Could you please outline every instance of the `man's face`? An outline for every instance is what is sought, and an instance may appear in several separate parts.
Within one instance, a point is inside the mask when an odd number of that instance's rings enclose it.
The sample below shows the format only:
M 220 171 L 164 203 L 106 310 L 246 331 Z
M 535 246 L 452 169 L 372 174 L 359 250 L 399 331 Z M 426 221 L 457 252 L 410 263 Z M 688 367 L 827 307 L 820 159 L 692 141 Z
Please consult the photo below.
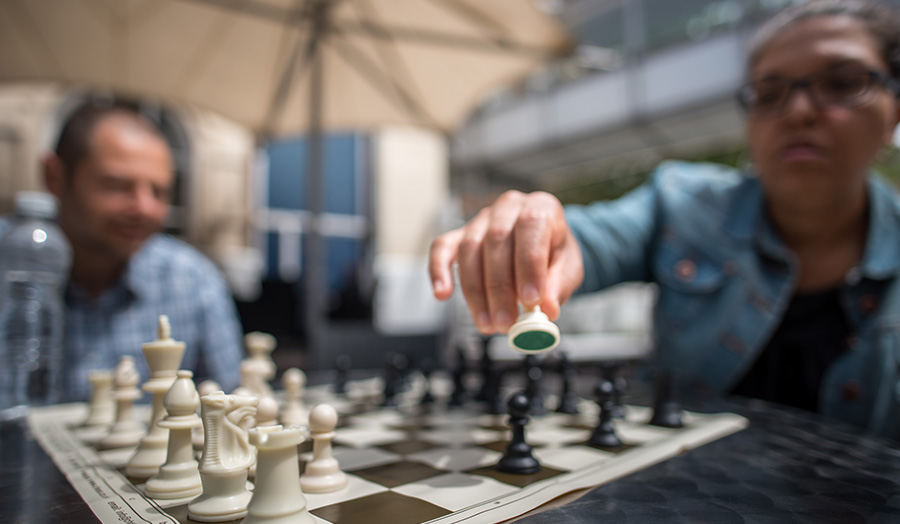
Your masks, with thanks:
M 119 262 L 124 262 L 139 250 L 148 237 L 162 228 L 169 209 L 169 201 L 173 180 L 173 169 L 170 151 L 164 141 L 127 121 L 113 116 L 102 120 L 93 130 L 90 154 L 67 174 L 61 186 L 59 221 L 74 247 L 109 256 Z

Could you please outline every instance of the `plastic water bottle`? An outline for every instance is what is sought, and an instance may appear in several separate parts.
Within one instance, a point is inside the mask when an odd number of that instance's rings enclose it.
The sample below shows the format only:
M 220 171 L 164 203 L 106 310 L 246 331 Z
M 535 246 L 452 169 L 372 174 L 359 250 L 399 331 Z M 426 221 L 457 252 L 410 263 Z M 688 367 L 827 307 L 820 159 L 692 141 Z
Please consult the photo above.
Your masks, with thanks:
M 56 205 L 51 195 L 38 192 L 21 192 L 16 195 L 14 220 L 9 228 L 0 236 L 0 420 L 4 421 L 22 418 L 31 406 L 58 404 L 63 393 L 63 360 L 62 347 L 64 320 L 63 294 L 71 263 L 71 248 L 65 236 L 55 223 Z

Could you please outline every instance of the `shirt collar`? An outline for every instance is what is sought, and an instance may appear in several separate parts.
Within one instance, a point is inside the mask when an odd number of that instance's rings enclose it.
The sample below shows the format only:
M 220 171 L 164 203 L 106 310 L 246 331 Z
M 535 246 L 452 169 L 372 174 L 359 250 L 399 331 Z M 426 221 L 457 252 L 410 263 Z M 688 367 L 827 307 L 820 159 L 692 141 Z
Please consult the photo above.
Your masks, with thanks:
M 158 281 L 154 284 L 148 276 L 154 274 L 153 268 L 157 265 L 158 260 L 154 253 L 160 238 L 160 234 L 155 234 L 149 238 L 144 244 L 131 258 L 121 279 L 121 285 L 125 288 L 137 298 L 144 296 L 149 292 L 150 285 L 158 285 Z
M 135 300 L 147 295 L 151 281 L 147 276 L 154 274 L 153 269 L 156 265 L 156 257 L 154 252 L 159 241 L 159 233 L 150 237 L 138 251 L 129 260 L 121 277 L 111 288 L 105 291 L 94 301 L 89 300 L 84 292 L 77 284 L 70 282 L 67 287 L 67 299 L 79 303 L 95 302 L 97 304 L 105 304 L 111 301 L 117 303 L 121 300 Z

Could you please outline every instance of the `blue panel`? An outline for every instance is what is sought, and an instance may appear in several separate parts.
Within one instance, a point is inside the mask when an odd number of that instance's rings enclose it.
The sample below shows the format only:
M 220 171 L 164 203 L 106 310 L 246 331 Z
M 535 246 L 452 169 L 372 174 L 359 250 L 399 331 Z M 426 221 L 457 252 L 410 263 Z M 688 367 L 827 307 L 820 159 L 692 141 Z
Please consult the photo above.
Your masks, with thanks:
M 328 268 L 328 278 L 330 291 L 335 292 L 339 291 L 343 284 L 354 277 L 353 272 L 357 269 L 357 264 L 361 255 L 360 241 L 353 239 L 345 239 L 331 238 L 326 241 Z
M 366 153 L 360 155 L 360 151 L 364 152 L 367 144 L 364 136 L 359 134 L 346 133 L 329 135 L 323 139 L 323 161 L 325 200 L 324 211 L 329 212 L 347 214 L 362 214 L 365 210 L 357 208 L 358 195 L 366 189 L 357 186 L 357 170 L 366 169 Z M 271 141 L 268 146 L 269 166 L 269 207 L 284 209 L 307 209 L 306 199 L 307 141 L 304 137 Z
M 325 186 L 326 199 L 325 208 L 328 212 L 350 214 L 359 213 L 355 208 L 356 190 L 356 149 L 358 141 L 354 135 L 336 135 L 329 137 L 325 144 L 324 164 L 326 173 Z
M 306 142 L 295 138 L 271 142 L 268 147 L 269 169 L 268 207 L 272 208 L 291 209 L 300 209 L 304 207 L 306 188 Z

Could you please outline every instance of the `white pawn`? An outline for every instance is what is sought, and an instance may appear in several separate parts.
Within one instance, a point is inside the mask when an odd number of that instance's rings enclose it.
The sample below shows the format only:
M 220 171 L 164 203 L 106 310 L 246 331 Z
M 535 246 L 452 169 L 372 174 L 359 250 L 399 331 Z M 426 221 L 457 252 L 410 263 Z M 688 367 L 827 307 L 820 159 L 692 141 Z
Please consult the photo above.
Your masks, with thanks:
M 241 385 L 255 392 L 256 396 L 261 397 L 274 394 L 268 383 L 276 376 L 276 366 L 270 356 L 276 345 L 275 338 L 271 335 L 259 332 L 251 332 L 244 336 L 245 345 L 250 356 L 240 363 Z
M 112 394 L 113 390 L 113 374 L 111 370 L 94 370 L 89 373 L 88 379 L 91 385 L 91 396 L 88 408 L 90 413 L 82 425 L 89 427 L 92 426 L 108 426 L 114 423 L 116 414 L 115 401 Z
M 273 395 L 259 397 L 259 402 L 257 407 L 256 422 L 256 427 L 267 426 L 272 426 L 277 425 L 278 417 L 278 404 Z
M 113 395 L 116 402 L 116 421 L 110 429 L 110 433 L 98 442 L 98 448 L 103 449 L 117 448 L 136 445 L 145 434 L 146 426 L 135 418 L 133 411 L 133 403 L 142 396 L 137 386 L 140 379 L 133 356 L 122 356 L 115 371 L 114 378 L 115 389 Z
M 306 376 L 304 372 L 297 368 L 289 368 L 283 373 L 282 382 L 285 392 L 285 403 L 281 413 L 280 420 L 283 425 L 308 425 L 308 412 L 302 402 L 303 389 L 306 383 Z
M 195 413 L 200 405 L 200 398 L 192 379 L 193 373 L 188 370 L 179 370 L 175 381 L 163 400 L 167 415 L 158 422 L 159 426 L 169 430 L 169 436 L 166 462 L 159 468 L 159 473 L 146 482 L 145 491 L 149 497 L 161 499 L 174 499 L 199 495 L 203 489 L 199 471 L 199 464 L 194 458 L 191 436 L 192 429 L 202 425 L 202 419 Z
M 340 470 L 338 461 L 332 455 L 332 441 L 338 417 L 334 408 L 326 404 L 319 404 L 311 410 L 309 417 L 311 436 L 313 440 L 313 457 L 306 465 L 305 473 L 300 477 L 300 483 L 303 490 L 308 493 L 326 493 L 339 490 L 347 486 L 347 475 Z
M 307 435 L 307 428 L 294 426 L 285 429 L 281 425 L 252 428 L 249 432 L 249 440 L 258 450 L 257 466 L 258 470 L 253 494 L 249 504 L 247 517 L 243 520 L 243 524 L 314 524 L 315 521 L 307 509 L 307 502 L 300 485 L 299 476 L 298 445 L 304 441 Z
M 274 336 L 261 332 L 255 331 L 245 335 L 244 340 L 250 359 L 264 363 L 266 371 L 262 376 L 266 381 L 270 381 L 274 379 L 276 374 L 276 364 L 271 358 L 271 354 L 274 350 L 276 345 L 276 340 Z

